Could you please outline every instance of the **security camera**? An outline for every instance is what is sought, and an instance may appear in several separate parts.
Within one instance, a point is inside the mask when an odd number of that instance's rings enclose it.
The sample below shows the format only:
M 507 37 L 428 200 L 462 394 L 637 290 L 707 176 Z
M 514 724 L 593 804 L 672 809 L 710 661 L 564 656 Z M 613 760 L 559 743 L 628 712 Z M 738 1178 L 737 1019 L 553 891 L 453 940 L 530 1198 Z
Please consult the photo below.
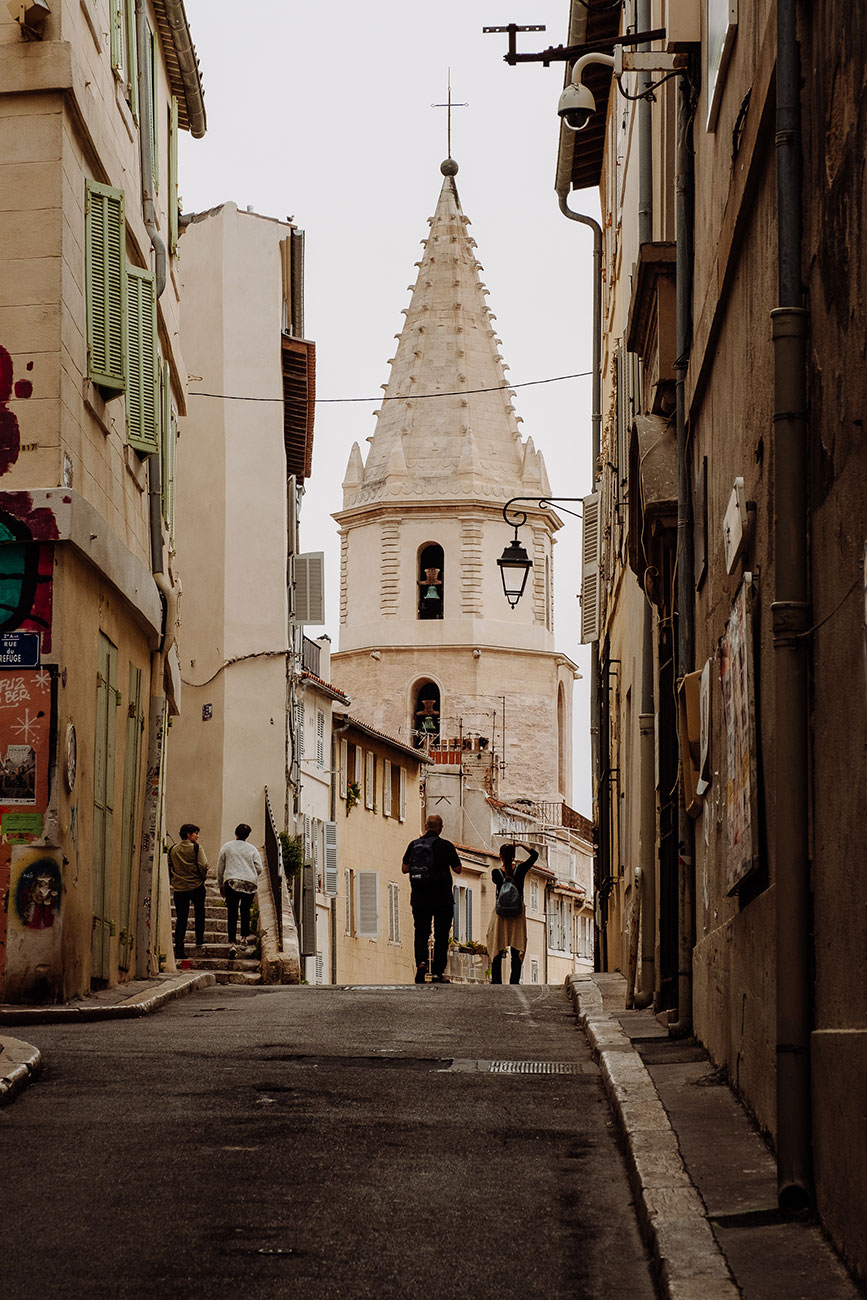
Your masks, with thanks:
M 582 83 L 575 84 L 574 81 L 565 88 L 560 97 L 558 105 L 558 114 L 563 120 L 567 128 L 576 131 L 586 128 L 596 109 L 595 100 L 590 90 Z

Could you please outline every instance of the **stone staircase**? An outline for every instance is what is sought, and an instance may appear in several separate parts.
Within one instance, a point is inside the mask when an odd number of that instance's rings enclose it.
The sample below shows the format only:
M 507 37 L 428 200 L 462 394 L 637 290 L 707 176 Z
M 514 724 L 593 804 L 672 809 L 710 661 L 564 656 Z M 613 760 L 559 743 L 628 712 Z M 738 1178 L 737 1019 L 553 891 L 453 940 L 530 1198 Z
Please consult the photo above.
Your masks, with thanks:
M 187 928 L 185 946 L 187 956 L 182 963 L 178 963 L 179 968 L 213 972 L 218 984 L 258 984 L 262 982 L 261 962 L 258 956 L 247 955 L 239 939 L 236 946 L 238 955 L 231 959 L 228 940 L 226 907 L 220 896 L 215 880 L 209 877 L 206 883 L 205 931 L 204 936 L 204 956 L 195 956 L 194 914 L 191 907 Z M 174 934 L 175 911 L 172 903 L 172 934 Z

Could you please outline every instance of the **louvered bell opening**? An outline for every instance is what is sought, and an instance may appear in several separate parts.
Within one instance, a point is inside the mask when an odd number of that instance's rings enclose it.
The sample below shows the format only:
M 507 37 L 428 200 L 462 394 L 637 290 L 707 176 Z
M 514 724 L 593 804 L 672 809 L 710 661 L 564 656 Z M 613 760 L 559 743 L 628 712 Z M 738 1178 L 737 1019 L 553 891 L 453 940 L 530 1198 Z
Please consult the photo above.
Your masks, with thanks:
M 284 335 L 282 339 L 282 365 L 284 420 L 284 442 L 287 460 L 287 472 L 300 480 L 306 479 L 311 474 L 315 401 L 315 344 L 309 341 L 294 338 Z

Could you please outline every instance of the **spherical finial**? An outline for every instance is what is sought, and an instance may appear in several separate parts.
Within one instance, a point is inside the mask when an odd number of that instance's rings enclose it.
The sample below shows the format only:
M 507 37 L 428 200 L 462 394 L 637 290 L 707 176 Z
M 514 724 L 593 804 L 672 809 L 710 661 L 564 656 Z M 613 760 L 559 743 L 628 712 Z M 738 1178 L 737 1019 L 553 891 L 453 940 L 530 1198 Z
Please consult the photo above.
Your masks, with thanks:
M 440 171 L 445 176 L 454 176 L 458 173 L 459 169 L 458 163 L 453 158 L 448 158 L 441 163 Z

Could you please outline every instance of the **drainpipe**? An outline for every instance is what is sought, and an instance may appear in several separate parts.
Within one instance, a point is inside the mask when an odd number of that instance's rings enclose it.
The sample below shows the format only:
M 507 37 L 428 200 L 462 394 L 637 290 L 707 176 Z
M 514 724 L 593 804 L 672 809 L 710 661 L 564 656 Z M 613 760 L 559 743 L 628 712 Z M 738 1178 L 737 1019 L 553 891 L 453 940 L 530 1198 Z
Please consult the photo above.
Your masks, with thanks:
M 559 210 L 569 219 L 589 227 L 593 234 L 592 284 L 593 300 L 591 445 L 592 459 L 591 481 L 595 490 L 599 473 L 601 446 L 601 289 L 602 267 L 602 229 L 597 220 L 569 209 L 566 191 L 558 194 Z M 596 649 L 591 645 L 590 684 L 590 718 L 591 764 L 594 800 L 598 819 L 600 802 L 600 706 L 599 667 Z M 600 878 L 608 875 L 607 863 L 603 860 L 598 871 Z
M 160 456 L 158 452 L 148 459 L 148 492 L 151 563 L 154 579 L 164 604 L 164 629 L 159 647 L 152 653 L 145 789 L 140 840 L 139 877 L 136 919 L 135 971 L 138 978 L 159 974 L 158 961 L 154 961 L 153 935 L 154 900 L 160 895 L 156 876 L 160 859 L 160 808 L 166 725 L 166 703 L 164 677 L 166 656 L 174 638 L 177 616 L 177 596 L 164 574 L 161 497 L 162 493 Z M 150 141 L 152 137 L 152 107 L 149 88 L 146 84 L 146 59 L 147 25 L 143 0 L 136 0 L 135 15 L 139 62 L 138 76 L 141 117 L 139 138 L 143 220 L 153 247 L 156 297 L 162 296 L 166 282 L 166 247 L 157 230 L 154 201 L 154 182 Z
M 644 1009 L 652 1003 L 655 987 L 656 860 L 653 656 L 653 620 L 650 602 L 645 595 L 642 640 L 641 711 L 639 715 L 639 840 L 640 962 L 637 991 L 633 1001 L 634 1009 Z M 653 241 L 653 179 L 651 102 L 643 97 L 637 103 L 639 166 L 638 233 L 639 247 Z M 650 0 L 639 0 L 636 18 L 638 31 L 651 30 Z M 648 72 L 639 77 L 638 94 L 647 91 L 653 80 Z M 643 43 L 639 48 L 642 52 L 650 49 L 649 43 Z
M 639 717 L 639 756 L 640 790 L 639 850 L 641 902 L 640 925 L 640 966 L 638 990 L 634 999 L 634 1007 L 639 1010 L 648 1007 L 654 999 L 655 989 L 656 897 L 656 820 L 653 668 L 653 617 L 650 602 L 646 601 L 644 612 L 641 711 Z
M 810 647 L 806 633 L 810 623 L 806 438 L 805 354 L 809 315 L 802 305 L 802 209 L 800 95 L 800 67 L 795 0 L 777 0 L 776 125 L 778 265 L 778 307 L 771 312 L 774 355 L 773 481 L 775 582 L 772 621 L 774 649 L 776 798 L 774 840 L 776 914 L 777 1090 L 777 1158 L 779 1207 L 790 1213 L 804 1212 L 812 1203 L 810 1048 L 810 921 L 811 909 L 809 832 L 808 729 Z
M 677 639 L 676 644 L 677 678 L 681 678 L 692 669 L 694 655 L 694 574 L 690 462 L 685 399 L 685 385 L 691 339 L 691 308 L 693 261 L 693 167 L 688 138 L 692 116 L 692 87 L 687 75 L 679 79 L 679 99 L 675 193 L 676 225 L 676 310 L 677 358 L 675 362 L 678 502 L 676 576 Z M 676 1037 L 692 1032 L 692 962 L 694 938 L 694 825 L 686 810 L 683 776 L 681 771 L 678 807 L 678 995 L 677 1020 L 669 1025 L 669 1032 Z

